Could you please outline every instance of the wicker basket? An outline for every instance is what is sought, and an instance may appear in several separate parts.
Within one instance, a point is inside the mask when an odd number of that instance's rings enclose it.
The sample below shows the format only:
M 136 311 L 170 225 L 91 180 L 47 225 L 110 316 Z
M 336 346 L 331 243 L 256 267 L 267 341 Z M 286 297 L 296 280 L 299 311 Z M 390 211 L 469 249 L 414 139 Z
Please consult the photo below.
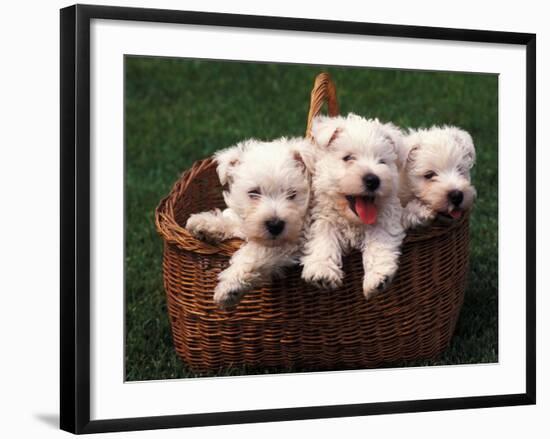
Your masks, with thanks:
M 177 353 L 188 366 L 198 372 L 211 372 L 233 366 L 296 368 L 315 370 L 364 368 L 397 361 L 433 358 L 442 352 L 450 342 L 463 301 L 469 260 L 469 236 L 467 216 L 449 226 L 435 225 L 420 232 L 410 232 L 404 242 L 397 276 L 388 291 L 366 301 L 362 293 L 363 268 L 360 253 L 356 251 L 344 259 L 345 278 L 343 287 L 335 291 L 323 292 L 301 281 L 299 268 L 290 269 L 286 277 L 246 294 L 236 309 L 229 311 L 219 311 L 212 299 L 218 273 L 227 267 L 230 256 L 242 243 L 238 240 L 227 241 L 215 246 L 197 240 L 185 230 L 184 225 L 190 214 L 224 206 L 221 189 L 212 158 L 197 162 L 182 176 L 156 210 L 156 226 L 164 241 L 164 282 L 174 343 Z M 312 92 L 307 133 L 312 119 L 328 100 L 328 114 L 337 115 L 338 109 L 334 87 L 327 74 L 319 74 Z

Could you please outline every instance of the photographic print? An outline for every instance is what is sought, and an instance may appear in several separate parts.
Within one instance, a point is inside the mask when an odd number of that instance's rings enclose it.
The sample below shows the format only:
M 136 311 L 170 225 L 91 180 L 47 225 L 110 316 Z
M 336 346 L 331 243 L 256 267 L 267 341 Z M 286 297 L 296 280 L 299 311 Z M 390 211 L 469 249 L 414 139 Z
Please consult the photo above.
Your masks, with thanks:
M 60 426 L 65 431 L 84 433 L 261 422 L 534 404 L 536 399 L 535 300 L 535 63 L 536 39 L 534 34 L 167 10 L 77 5 L 61 9 L 61 237 Z
M 331 371 L 368 368 L 453 365 L 498 362 L 498 75 L 487 74 L 127 56 L 125 60 L 126 381 L 213 376 Z M 325 83 L 316 83 L 317 117 L 307 117 L 315 78 L 325 71 Z M 319 105 L 328 100 L 327 81 L 333 94 L 327 108 Z M 306 124 L 315 133 L 305 140 Z

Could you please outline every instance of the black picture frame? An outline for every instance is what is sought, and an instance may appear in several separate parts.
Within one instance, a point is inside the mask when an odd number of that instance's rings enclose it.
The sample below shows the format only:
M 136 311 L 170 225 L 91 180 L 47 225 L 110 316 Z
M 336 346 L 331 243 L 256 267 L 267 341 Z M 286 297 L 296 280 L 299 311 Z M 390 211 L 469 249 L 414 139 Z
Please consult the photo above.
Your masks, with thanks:
M 536 398 L 535 281 L 536 249 L 535 222 L 536 204 L 535 146 L 536 138 L 536 34 L 335 21 L 135 8 L 79 5 L 61 9 L 60 31 L 61 139 L 61 241 L 60 404 L 60 425 L 62 429 L 76 434 L 152 429 L 337 417 L 535 404 Z M 90 23 L 91 19 L 121 20 L 315 32 L 510 44 L 526 46 L 526 145 L 527 149 L 526 236 L 526 393 L 503 395 L 308 407 L 215 413 L 189 414 L 120 419 L 90 420 L 90 147 Z

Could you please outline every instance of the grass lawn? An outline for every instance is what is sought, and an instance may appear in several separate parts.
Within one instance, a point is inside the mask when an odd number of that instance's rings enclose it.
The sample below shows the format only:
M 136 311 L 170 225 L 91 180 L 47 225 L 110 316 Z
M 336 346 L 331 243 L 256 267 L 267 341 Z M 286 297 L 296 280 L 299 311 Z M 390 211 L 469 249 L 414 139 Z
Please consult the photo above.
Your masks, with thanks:
M 342 114 L 352 112 L 393 122 L 403 127 L 429 126 L 433 124 L 455 124 L 467 130 L 473 135 L 479 157 L 472 176 L 479 195 L 471 222 L 471 253 L 469 283 L 460 319 L 450 347 L 438 360 L 410 363 L 406 365 L 430 365 L 496 362 L 498 358 L 498 190 L 498 79 L 496 75 L 467 74 L 308 66 L 127 57 L 125 76 L 126 181 L 126 380 L 168 379 L 194 376 L 179 359 L 173 349 L 162 280 L 162 242 L 154 228 L 154 210 L 160 199 L 167 194 L 179 175 L 195 161 L 245 138 L 254 137 L 267 140 L 278 137 L 303 135 L 314 76 L 323 70 L 331 73 L 336 84 Z M 220 372 L 224 374 L 244 374 L 242 368 Z M 256 370 L 248 372 L 260 373 L 269 371 Z

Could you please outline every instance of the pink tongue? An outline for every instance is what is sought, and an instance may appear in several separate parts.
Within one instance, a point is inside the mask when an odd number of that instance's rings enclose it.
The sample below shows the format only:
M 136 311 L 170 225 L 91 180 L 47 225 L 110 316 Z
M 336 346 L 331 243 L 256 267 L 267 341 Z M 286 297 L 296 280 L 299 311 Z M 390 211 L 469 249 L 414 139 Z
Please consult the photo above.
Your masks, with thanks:
M 460 218 L 462 215 L 462 211 L 458 209 L 455 209 L 451 211 L 450 214 L 454 219 Z
M 355 209 L 361 220 L 365 224 L 370 225 L 375 223 L 377 218 L 377 207 L 373 202 L 362 197 L 355 197 Z

